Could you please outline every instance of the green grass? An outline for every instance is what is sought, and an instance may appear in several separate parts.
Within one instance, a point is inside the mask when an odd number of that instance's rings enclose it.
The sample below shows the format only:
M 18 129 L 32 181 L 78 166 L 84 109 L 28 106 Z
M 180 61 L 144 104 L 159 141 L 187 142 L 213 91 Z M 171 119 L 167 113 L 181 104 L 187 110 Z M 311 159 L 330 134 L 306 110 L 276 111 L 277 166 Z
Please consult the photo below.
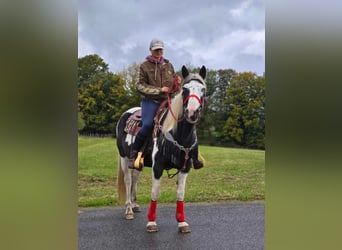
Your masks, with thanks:
M 265 199 L 265 151 L 207 146 L 200 146 L 199 150 L 206 160 L 206 164 L 204 168 L 197 170 L 191 169 L 187 180 L 185 198 L 185 202 L 214 202 L 234 200 L 244 201 L 261 200 Z M 119 205 L 117 201 L 117 190 L 116 186 L 117 176 L 117 165 L 118 155 L 115 138 L 102 138 L 86 137 L 80 136 L 78 140 L 78 203 L 80 207 L 97 206 L 108 206 Z M 139 204 L 147 204 L 150 200 L 152 168 L 145 168 L 139 180 L 137 197 Z M 176 177 L 168 180 L 166 172 L 164 172 L 161 185 L 161 195 L 158 203 L 173 203 L 176 199 Z M 177 170 L 172 170 L 169 172 L 174 172 Z

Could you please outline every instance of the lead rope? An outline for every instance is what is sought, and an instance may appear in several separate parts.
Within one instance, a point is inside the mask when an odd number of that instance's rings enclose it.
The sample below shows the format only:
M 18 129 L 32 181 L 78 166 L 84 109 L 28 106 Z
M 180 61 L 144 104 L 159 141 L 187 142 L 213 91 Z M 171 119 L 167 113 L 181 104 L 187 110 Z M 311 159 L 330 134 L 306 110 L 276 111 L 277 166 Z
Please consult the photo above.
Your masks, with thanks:
M 182 168 L 177 170 L 177 172 L 173 174 L 169 174 L 169 170 L 166 170 L 167 174 L 169 179 L 171 179 L 175 176 L 178 175 L 178 174 L 180 171 L 185 169 L 186 167 L 187 162 L 189 158 L 189 152 L 191 151 L 187 151 L 185 156 L 185 160 Z
M 182 151 L 185 152 L 185 159 L 182 168 L 177 170 L 177 172 L 173 174 L 169 174 L 169 171 L 167 170 L 166 169 L 169 180 L 170 179 L 177 175 L 179 172 L 185 169 L 189 158 L 189 154 L 192 149 L 196 146 L 197 141 L 197 137 L 196 135 L 194 143 L 190 146 L 192 147 L 186 148 L 178 143 L 169 132 L 166 132 L 164 135 L 165 138 L 172 143 Z
M 181 78 L 177 75 L 176 75 L 173 80 L 173 82 L 170 90 L 167 96 L 167 100 L 169 109 L 171 114 L 174 119 L 178 122 L 182 121 L 185 118 L 183 117 L 179 119 L 176 117 L 172 109 L 171 103 L 171 99 L 172 93 L 173 93 L 177 92 L 180 88 Z

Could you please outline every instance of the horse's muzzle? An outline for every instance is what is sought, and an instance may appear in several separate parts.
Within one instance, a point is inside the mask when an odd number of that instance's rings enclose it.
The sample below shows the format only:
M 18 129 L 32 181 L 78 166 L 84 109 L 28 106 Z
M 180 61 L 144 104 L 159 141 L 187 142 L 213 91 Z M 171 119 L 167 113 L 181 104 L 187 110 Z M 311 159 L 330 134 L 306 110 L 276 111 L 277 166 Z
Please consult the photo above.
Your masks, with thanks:
M 187 121 L 188 122 L 192 124 L 194 124 L 198 122 L 200 117 L 200 109 L 195 109 L 197 110 L 187 108 L 184 112 L 184 116 Z

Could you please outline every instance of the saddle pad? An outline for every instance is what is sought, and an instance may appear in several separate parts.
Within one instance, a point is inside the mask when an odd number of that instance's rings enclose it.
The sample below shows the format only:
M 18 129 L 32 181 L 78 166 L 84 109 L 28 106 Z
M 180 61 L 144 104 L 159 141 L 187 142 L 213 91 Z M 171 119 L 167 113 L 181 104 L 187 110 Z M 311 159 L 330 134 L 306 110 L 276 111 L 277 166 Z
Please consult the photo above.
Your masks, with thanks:
M 128 134 L 135 135 L 140 131 L 141 127 L 141 108 L 133 113 L 129 117 L 126 122 L 126 127 L 125 125 L 124 131 Z

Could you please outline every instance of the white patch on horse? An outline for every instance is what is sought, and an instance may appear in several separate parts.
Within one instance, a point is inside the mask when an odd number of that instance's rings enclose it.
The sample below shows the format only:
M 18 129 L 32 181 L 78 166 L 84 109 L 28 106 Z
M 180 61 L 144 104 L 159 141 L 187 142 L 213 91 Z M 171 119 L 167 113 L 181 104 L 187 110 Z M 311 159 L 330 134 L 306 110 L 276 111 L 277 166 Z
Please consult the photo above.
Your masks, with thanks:
M 147 224 L 147 226 L 155 226 L 158 224 L 154 221 L 149 221 Z
M 177 199 L 178 201 L 182 201 L 184 200 L 185 190 L 185 185 L 188 174 L 189 173 L 182 173 L 182 172 L 178 174 L 178 180 L 177 195 Z
M 189 226 L 190 225 L 186 222 L 179 222 L 178 224 L 178 228 L 179 227 Z
M 156 155 L 158 151 L 157 138 L 153 138 L 153 142 L 154 144 L 152 154 L 152 166 L 154 165 L 155 161 L 155 155 Z
M 190 93 L 188 94 L 197 96 L 199 99 L 203 94 L 203 92 L 202 91 L 204 87 L 203 84 L 202 84 L 197 81 L 191 81 L 188 83 L 184 84 L 184 86 L 183 87 L 188 89 Z M 189 116 L 191 117 L 196 110 L 201 106 L 201 104 L 198 99 L 193 96 L 190 96 L 188 100 L 188 103 L 187 108 L 189 111 Z
M 125 137 L 125 141 L 128 145 L 129 147 L 132 143 L 133 145 L 134 139 L 135 141 L 135 136 L 131 135 L 132 134 L 127 134 L 126 139 Z

